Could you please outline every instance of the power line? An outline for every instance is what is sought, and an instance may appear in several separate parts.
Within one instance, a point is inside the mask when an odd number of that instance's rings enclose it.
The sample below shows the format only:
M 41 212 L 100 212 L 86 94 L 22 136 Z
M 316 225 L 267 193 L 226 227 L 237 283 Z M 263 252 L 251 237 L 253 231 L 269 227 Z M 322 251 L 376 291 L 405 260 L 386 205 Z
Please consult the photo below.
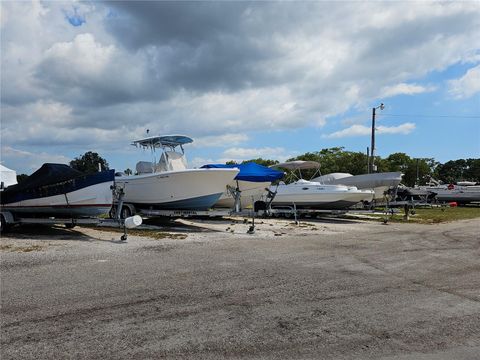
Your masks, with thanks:
M 480 118 L 480 115 L 465 116 L 459 115 L 434 115 L 414 114 L 391 114 L 379 113 L 381 114 L 377 114 L 377 116 L 382 116 L 382 117 L 386 116 L 393 117 L 415 117 L 434 118 Z

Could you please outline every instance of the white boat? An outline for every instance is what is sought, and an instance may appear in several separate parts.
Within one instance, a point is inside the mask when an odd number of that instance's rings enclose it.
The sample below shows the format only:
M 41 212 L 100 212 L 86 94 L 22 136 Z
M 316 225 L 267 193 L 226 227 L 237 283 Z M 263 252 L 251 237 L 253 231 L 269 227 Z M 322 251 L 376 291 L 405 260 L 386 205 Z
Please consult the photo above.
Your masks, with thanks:
M 374 190 L 359 190 L 356 186 L 334 185 L 327 185 L 314 181 L 308 181 L 303 179 L 301 173 L 301 169 L 317 169 L 321 166 L 318 162 L 310 161 L 293 161 L 274 165 L 274 167 L 289 169 L 293 175 L 296 171 L 299 176 L 296 181 L 288 184 L 281 183 L 277 186 L 271 186 L 270 190 L 276 194 L 272 202 L 272 206 L 293 206 L 294 203 L 297 208 L 328 209 L 344 209 L 352 206 L 360 202 L 373 200 Z
M 387 190 L 391 188 L 399 185 L 402 179 L 402 172 L 385 172 L 381 173 L 375 173 L 358 175 L 354 175 L 347 173 L 332 173 L 320 176 L 311 180 L 325 184 L 336 184 L 350 186 L 354 186 L 360 189 L 373 189 L 375 194 L 373 199 L 383 199 Z
M 441 202 L 456 202 L 461 204 L 465 204 L 475 202 L 480 202 L 480 185 L 476 185 L 472 182 L 458 182 L 457 185 L 451 184 L 441 184 L 437 181 L 433 181 L 427 186 L 419 187 L 432 192 L 436 194 L 436 199 Z
M 63 164 L 53 164 L 47 163 L 19 184 L 10 186 L 1 192 L 1 209 L 16 214 L 27 214 L 37 216 L 61 216 L 78 217 L 95 216 L 108 213 L 112 206 L 112 192 L 111 188 L 114 184 L 114 170 L 110 170 L 91 174 L 84 174 Z
M 120 176 L 116 178 L 116 182 L 125 191 L 124 201 L 140 209 L 164 209 L 203 210 L 211 208 L 218 200 L 225 190 L 227 184 L 231 182 L 239 172 L 238 168 L 226 169 L 187 169 L 187 164 L 184 152 L 183 145 L 193 142 L 191 138 L 180 135 L 172 135 L 168 136 L 157 136 L 136 140 L 131 144 L 143 149 L 150 149 L 153 155 L 158 148 L 162 151 L 159 161 L 148 162 L 142 161 L 138 162 L 136 166 L 137 174 L 132 176 Z
M 16 172 L 0 164 L 0 189 L 3 189 L 9 186 L 17 184 L 16 176 Z
M 239 205 L 241 209 L 252 208 L 255 202 L 263 199 L 268 187 L 270 186 L 272 182 L 281 179 L 285 173 L 251 162 L 242 164 L 210 164 L 202 166 L 202 168 L 231 168 L 236 167 L 241 171 L 227 187 L 226 191 L 222 195 L 215 205 L 215 207 L 224 208 L 233 208 L 235 205 L 236 197 L 239 197 Z

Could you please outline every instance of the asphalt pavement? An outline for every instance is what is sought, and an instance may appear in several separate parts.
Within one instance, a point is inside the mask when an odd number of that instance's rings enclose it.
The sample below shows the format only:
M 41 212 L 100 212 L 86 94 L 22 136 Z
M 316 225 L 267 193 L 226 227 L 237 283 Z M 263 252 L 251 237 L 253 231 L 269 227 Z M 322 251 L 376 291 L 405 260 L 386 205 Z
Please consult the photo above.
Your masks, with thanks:
M 160 239 L 131 236 L 127 242 L 118 241 L 119 234 L 84 228 L 73 229 L 30 227 L 2 237 L 0 241 L 1 359 L 134 359 L 176 358 L 319 359 L 386 359 L 391 360 L 480 359 L 480 221 L 476 219 L 438 225 L 394 224 L 385 225 L 371 222 L 311 220 L 296 226 L 289 221 L 258 221 L 258 229 L 255 235 L 246 235 L 247 224 L 231 222 L 200 223 L 169 230 L 172 234 Z

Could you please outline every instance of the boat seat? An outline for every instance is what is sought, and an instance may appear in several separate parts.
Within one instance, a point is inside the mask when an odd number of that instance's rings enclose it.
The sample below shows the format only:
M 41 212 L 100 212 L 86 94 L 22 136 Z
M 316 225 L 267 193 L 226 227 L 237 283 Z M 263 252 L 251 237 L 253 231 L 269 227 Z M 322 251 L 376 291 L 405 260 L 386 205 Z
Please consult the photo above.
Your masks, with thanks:
M 142 174 L 153 173 L 153 163 L 151 162 L 143 161 L 139 161 L 136 165 L 136 171 L 138 174 Z

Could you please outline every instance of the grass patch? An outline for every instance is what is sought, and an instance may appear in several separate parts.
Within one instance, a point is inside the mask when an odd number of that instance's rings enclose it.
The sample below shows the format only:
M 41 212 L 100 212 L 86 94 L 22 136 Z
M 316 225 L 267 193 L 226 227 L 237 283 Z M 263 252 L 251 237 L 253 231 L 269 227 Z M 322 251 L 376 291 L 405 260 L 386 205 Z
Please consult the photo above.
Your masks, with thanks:
M 453 221 L 480 218 L 480 207 L 449 207 L 443 208 L 437 207 L 439 208 L 415 208 L 415 215 L 410 215 L 408 222 L 427 224 L 433 224 Z M 405 222 L 403 209 L 392 216 L 389 216 L 389 221 L 398 222 Z M 381 219 L 385 218 L 385 215 L 371 215 L 374 217 Z
M 185 239 L 189 236 L 187 234 L 179 233 L 175 233 L 163 232 L 154 230 L 142 229 L 128 229 L 127 232 L 128 235 L 137 236 L 148 237 L 153 238 L 158 240 L 163 239 L 176 239 L 180 240 Z M 123 233 L 123 229 L 115 228 L 91 227 L 97 231 L 110 232 Z
M 20 246 L 15 246 L 8 244 L 10 245 L 0 245 L 0 251 L 18 252 L 22 252 L 26 253 L 27 252 L 38 251 L 42 250 L 42 246 L 38 245 Z

